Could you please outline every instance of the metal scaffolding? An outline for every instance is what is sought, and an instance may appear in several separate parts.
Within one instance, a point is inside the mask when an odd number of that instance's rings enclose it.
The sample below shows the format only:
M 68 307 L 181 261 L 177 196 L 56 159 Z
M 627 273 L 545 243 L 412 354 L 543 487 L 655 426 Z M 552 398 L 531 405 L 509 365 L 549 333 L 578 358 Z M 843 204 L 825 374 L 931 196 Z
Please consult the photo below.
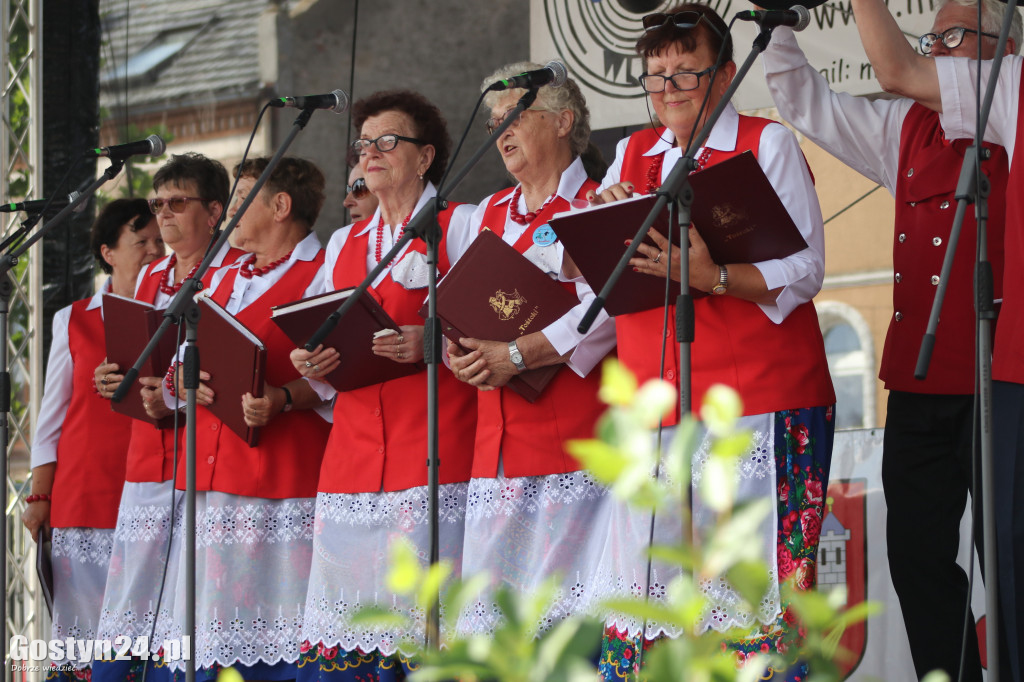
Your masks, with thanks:
M 43 679 L 37 673 L 15 675 L 11 672 L 9 644 L 13 636 L 22 635 L 30 639 L 45 638 L 49 630 L 48 618 L 37 585 L 33 563 L 35 555 L 33 542 L 19 521 L 30 486 L 29 443 L 43 388 L 42 311 L 42 262 L 40 244 L 11 273 L 13 292 L 10 303 L 8 355 L 12 397 L 9 418 L 8 469 L 4 472 L 8 503 L 4 510 L 7 544 L 4 555 L 6 574 L 3 643 L 5 663 L 4 680 L 26 680 Z M 42 196 L 42 0 L 1 0 L 0 7 L 3 35 L 0 41 L 0 70 L 3 74 L 3 91 L 0 100 L 0 166 L 2 170 L 0 201 L 7 202 Z M 24 214 L 4 213 L 3 236 L 18 228 Z

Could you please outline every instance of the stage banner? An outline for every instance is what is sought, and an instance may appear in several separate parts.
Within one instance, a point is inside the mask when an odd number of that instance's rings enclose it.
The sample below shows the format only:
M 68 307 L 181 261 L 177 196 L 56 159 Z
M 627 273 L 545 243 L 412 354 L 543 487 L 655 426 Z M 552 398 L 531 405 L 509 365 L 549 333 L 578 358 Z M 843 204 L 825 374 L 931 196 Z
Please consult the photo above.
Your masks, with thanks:
M 818 555 L 818 589 L 824 592 L 845 584 L 849 606 L 867 599 L 884 605 L 882 613 L 846 631 L 840 643 L 852 656 L 842 664 L 848 680 L 859 682 L 916 679 L 898 600 L 892 586 L 887 563 L 885 526 L 886 508 L 881 485 L 881 462 L 883 431 L 879 429 L 837 431 Z M 982 662 L 985 662 L 984 640 L 985 624 L 984 591 L 976 554 L 969 551 L 970 535 L 970 516 L 968 511 L 961 524 L 960 564 L 966 567 L 970 556 L 974 554 L 974 574 L 973 611 L 981 645 Z M 920 571 L 929 571 L 928 558 L 922 557 Z
M 650 119 L 637 78 L 643 71 L 642 60 L 635 54 L 634 45 L 641 32 L 641 18 L 647 14 L 667 9 L 679 3 L 654 0 L 531 0 L 530 54 L 533 61 L 544 63 L 556 58 L 564 61 L 570 74 L 580 85 L 587 99 L 593 130 L 640 124 Z M 862 49 L 848 0 L 824 3 L 810 10 L 812 19 L 809 27 L 799 34 L 799 41 L 810 61 L 828 80 L 834 89 L 860 95 L 878 93 L 880 89 Z M 910 41 L 916 45 L 917 36 L 930 30 L 934 11 L 931 0 L 889 0 L 889 6 Z M 733 101 L 743 111 L 774 106 L 764 83 L 763 68 L 758 60 L 753 65 Z M 746 59 L 757 31 L 753 22 L 737 21 L 733 24 L 734 58 L 738 66 Z M 754 9 L 754 4 L 745 0 L 714 0 L 709 3 L 729 23 L 739 11 Z

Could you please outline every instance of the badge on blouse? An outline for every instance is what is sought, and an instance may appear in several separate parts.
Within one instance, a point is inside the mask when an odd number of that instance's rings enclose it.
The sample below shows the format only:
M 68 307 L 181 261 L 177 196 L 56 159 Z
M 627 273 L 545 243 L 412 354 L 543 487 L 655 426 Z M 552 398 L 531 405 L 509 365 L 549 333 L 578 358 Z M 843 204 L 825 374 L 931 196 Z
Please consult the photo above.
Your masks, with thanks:
M 533 240 L 534 244 L 540 247 L 545 247 L 554 244 L 557 239 L 557 236 L 549 224 L 544 224 L 535 231 L 533 235 Z

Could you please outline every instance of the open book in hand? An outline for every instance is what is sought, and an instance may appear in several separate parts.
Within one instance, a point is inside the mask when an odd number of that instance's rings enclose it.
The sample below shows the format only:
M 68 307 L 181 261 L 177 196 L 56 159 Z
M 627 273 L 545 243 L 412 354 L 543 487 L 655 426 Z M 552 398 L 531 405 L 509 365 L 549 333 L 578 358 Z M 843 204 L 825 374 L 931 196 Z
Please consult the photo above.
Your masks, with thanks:
M 258 398 L 263 396 L 266 350 L 262 341 L 252 332 L 220 305 L 207 296 L 199 296 L 200 318 L 197 327 L 197 341 L 200 353 L 200 367 L 212 377 L 205 382 L 214 392 L 215 399 L 208 409 L 251 447 L 258 444 L 259 427 L 250 427 L 245 423 L 241 397 L 247 392 Z
M 120 374 L 124 374 L 134 365 L 162 322 L 163 311 L 146 302 L 106 292 L 102 298 L 106 357 L 108 362 L 118 364 Z M 169 328 L 156 348 L 142 365 L 139 377 L 163 377 L 175 355 L 178 345 L 174 330 Z M 127 392 L 122 400 L 116 403 L 111 400 L 111 407 L 116 412 L 154 424 L 158 428 L 172 428 L 174 424 L 174 414 L 157 420 L 150 417 L 145 410 L 140 393 L 141 385 L 137 384 Z
M 436 309 L 443 334 L 457 344 L 460 338 L 509 342 L 529 333 L 541 330 L 561 317 L 579 302 L 577 296 L 533 264 L 515 249 L 489 230 L 484 230 L 475 240 L 438 285 Z M 563 365 L 559 364 L 524 371 L 510 379 L 507 386 L 532 403 Z
M 384 330 L 398 330 L 399 326 L 370 294 L 365 292 L 323 341 L 324 348 L 335 348 L 339 354 L 340 366 L 322 378 L 339 391 L 348 391 L 414 374 L 424 369 L 423 363 L 399 363 L 372 353 L 372 342 L 375 335 Z M 303 347 L 332 312 L 337 310 L 354 292 L 354 287 L 311 297 L 272 308 L 272 320 L 297 347 Z
M 808 247 L 806 242 L 751 152 L 748 151 L 688 176 L 694 196 L 690 220 L 705 242 L 712 260 L 717 264 L 751 263 L 784 258 Z M 595 292 L 600 292 L 626 248 L 623 242 L 633 238 L 657 201 L 657 195 L 640 195 L 624 200 L 557 214 L 551 219 L 550 224 L 577 266 Z M 604 305 L 611 315 L 638 312 L 661 306 L 665 296 L 665 279 L 638 272 L 628 266 Z M 668 231 L 668 212 L 666 208 L 657 217 L 652 227 L 664 236 Z M 678 248 L 678 228 L 673 228 L 673 248 Z

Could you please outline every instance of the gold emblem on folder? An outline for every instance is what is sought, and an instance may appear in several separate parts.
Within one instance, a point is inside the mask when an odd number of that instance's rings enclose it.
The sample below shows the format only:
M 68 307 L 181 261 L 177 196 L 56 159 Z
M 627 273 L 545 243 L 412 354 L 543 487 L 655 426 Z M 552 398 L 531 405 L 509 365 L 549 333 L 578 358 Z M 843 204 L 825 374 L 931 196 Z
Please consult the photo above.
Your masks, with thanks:
M 512 319 L 518 315 L 523 304 L 527 302 L 525 298 L 516 290 L 510 294 L 498 289 L 494 295 L 488 299 L 491 307 L 498 315 L 501 321 L 507 321 Z

